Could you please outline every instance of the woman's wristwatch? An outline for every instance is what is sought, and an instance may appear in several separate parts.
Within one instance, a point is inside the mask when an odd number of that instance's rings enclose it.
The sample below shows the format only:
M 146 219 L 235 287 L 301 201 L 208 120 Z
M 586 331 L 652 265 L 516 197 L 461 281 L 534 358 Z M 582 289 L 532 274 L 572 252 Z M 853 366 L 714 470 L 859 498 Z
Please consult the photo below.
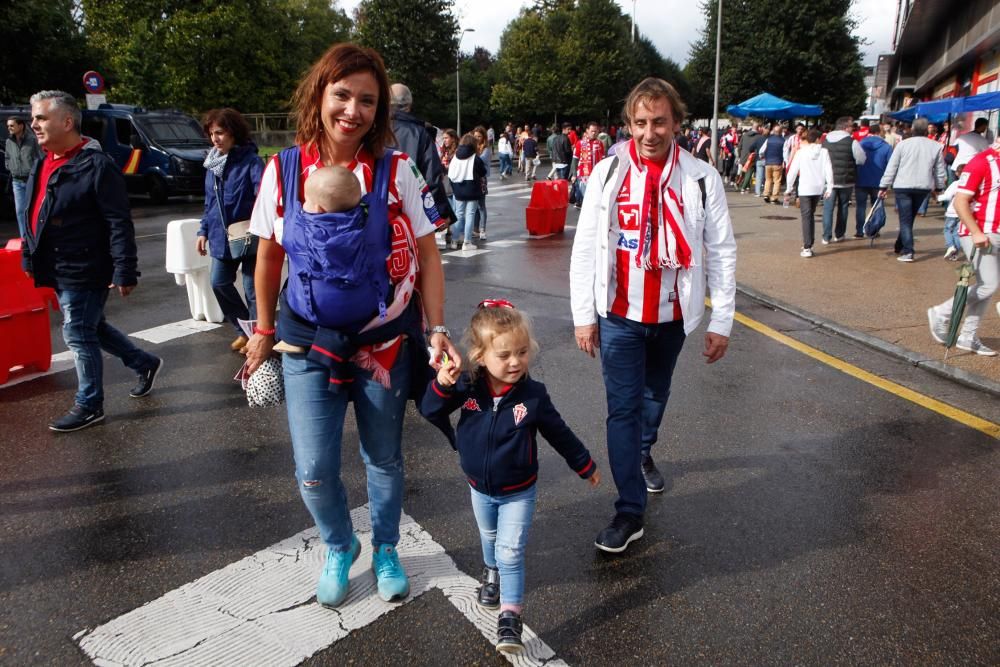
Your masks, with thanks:
M 429 333 L 433 335 L 434 334 L 439 333 L 443 334 L 450 339 L 450 333 L 449 329 L 445 326 L 441 325 L 438 325 L 431 328 Z

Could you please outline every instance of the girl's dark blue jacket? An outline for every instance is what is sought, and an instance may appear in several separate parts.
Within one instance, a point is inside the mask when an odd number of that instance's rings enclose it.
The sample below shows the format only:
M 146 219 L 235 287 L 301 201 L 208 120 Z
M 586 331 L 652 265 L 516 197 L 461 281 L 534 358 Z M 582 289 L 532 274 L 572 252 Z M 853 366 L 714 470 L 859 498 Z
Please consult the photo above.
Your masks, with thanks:
M 429 384 L 420 405 L 421 413 L 430 420 L 444 416 L 460 408 L 461 413 L 457 428 L 457 444 L 461 465 L 470 485 L 479 492 L 492 496 L 501 496 L 519 492 L 529 488 L 536 482 L 538 470 L 536 434 L 540 433 L 559 453 L 581 478 L 588 479 L 597 469 L 587 449 L 566 424 L 553 405 L 544 385 L 526 376 L 503 395 L 496 408 L 485 372 L 481 372 L 476 380 L 471 380 L 468 373 L 463 373 L 454 387 L 443 387 L 434 379 Z
M 205 208 L 198 235 L 207 237 L 211 256 L 217 259 L 230 259 L 226 229 L 229 224 L 249 219 L 261 182 L 263 171 L 263 164 L 257 153 L 257 146 L 252 143 L 240 146 L 234 146 L 230 151 L 224 169 L 222 179 L 218 179 L 211 170 L 206 170 L 205 183 Z M 222 219 L 216 196 L 216 184 L 222 196 L 222 206 L 225 216 L 225 223 Z

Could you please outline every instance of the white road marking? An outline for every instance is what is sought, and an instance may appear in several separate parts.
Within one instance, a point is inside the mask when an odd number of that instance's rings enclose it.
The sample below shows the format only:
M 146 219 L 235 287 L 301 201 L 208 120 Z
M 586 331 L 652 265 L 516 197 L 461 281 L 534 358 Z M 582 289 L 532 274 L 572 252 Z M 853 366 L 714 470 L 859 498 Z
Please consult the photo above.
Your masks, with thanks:
M 457 250 L 449 252 L 447 256 L 450 258 L 457 258 L 472 257 L 476 255 L 487 253 L 490 250 L 482 248 L 478 248 L 475 250 Z
M 133 337 L 159 344 L 171 340 L 193 334 L 211 330 L 221 327 L 221 324 L 197 320 L 189 319 L 155 327 L 130 334 Z
M 157 344 L 178 338 L 214 329 L 223 325 L 191 319 L 167 324 L 130 334 L 133 337 Z M 65 351 L 52 355 L 50 368 L 46 372 L 32 373 L 17 377 L 12 377 L 7 383 L 0 385 L 1 390 L 15 385 L 42 377 L 74 368 L 73 355 L 71 351 Z
M 529 240 L 537 240 L 541 239 L 548 238 L 555 235 L 553 232 L 548 234 L 540 235 L 533 235 L 527 234 L 521 235 L 520 239 Z
M 351 590 L 344 604 L 332 611 L 315 602 L 315 586 L 326 559 L 326 550 L 315 528 L 300 533 L 172 591 L 163 596 L 94 629 L 83 629 L 73 637 L 85 654 L 102 667 L 142 665 L 198 667 L 293 666 L 431 589 L 439 588 L 451 604 L 456 607 L 491 644 L 495 639 L 497 613 L 482 608 L 476 603 L 477 580 L 461 572 L 442 547 L 407 514 L 401 516 L 399 554 L 410 580 L 411 594 L 403 603 L 385 603 L 377 596 L 375 579 L 371 569 L 371 528 L 367 505 L 353 510 L 350 516 L 362 545 L 362 553 L 350 570 Z M 521 655 L 503 654 L 513 665 L 567 665 L 526 624 L 523 629 L 525 649 Z
M 489 248 L 508 248 L 514 246 L 522 245 L 526 243 L 526 241 L 522 239 L 507 239 L 503 240 L 489 241 Z

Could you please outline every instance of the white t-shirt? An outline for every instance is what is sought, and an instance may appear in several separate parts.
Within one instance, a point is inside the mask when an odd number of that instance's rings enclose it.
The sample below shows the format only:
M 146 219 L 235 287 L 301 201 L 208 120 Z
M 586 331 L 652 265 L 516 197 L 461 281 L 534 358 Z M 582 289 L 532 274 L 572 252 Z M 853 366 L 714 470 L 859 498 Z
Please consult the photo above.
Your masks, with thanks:
M 989 146 L 989 142 L 984 136 L 973 131 L 960 135 L 955 142 L 958 151 L 952 166 L 953 170 L 959 166 L 967 164 L 974 156 L 983 151 Z
M 402 212 L 409 221 L 413 237 L 418 238 L 433 233 L 447 222 L 440 217 L 434 203 L 433 196 L 416 166 L 406 154 L 398 151 L 392 151 L 388 200 L 390 220 Z M 270 160 L 264 171 L 259 192 L 251 215 L 250 232 L 266 239 L 274 238 L 280 245 L 283 231 L 283 217 L 278 215 L 279 196 L 278 177 L 274 160 Z M 362 148 L 348 168 L 358 178 L 363 193 L 368 193 L 373 186 L 373 158 Z M 311 172 L 323 165 L 315 148 L 303 148 L 301 154 L 300 189 Z

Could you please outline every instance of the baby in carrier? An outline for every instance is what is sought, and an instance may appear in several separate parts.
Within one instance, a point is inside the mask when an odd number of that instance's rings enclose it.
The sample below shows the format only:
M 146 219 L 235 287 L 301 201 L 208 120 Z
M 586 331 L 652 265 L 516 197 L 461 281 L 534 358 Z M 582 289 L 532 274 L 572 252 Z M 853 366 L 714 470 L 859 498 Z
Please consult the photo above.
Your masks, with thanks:
M 304 186 L 304 192 L 305 200 L 303 206 L 304 210 L 309 213 L 337 213 L 349 211 L 359 205 L 362 195 L 360 185 L 354 174 L 346 168 L 338 166 L 320 168 L 311 173 Z

